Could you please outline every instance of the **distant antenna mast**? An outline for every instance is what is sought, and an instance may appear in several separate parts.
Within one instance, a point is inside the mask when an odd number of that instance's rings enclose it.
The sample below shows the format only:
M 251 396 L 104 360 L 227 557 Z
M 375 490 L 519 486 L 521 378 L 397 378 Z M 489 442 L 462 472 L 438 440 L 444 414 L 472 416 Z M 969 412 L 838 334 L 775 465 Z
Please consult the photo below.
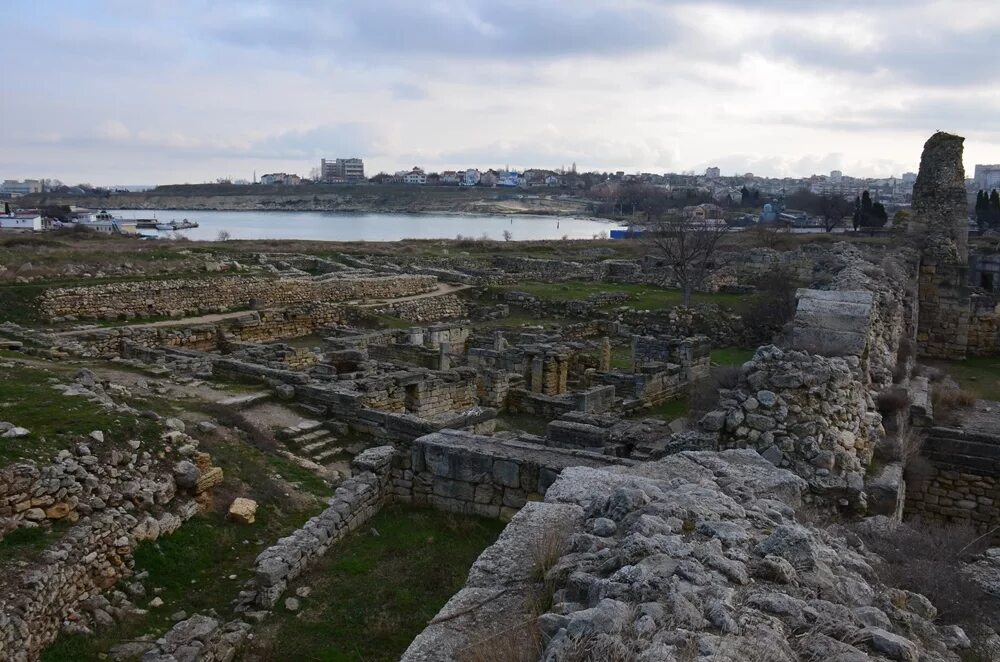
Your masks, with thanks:
M 257 182 L 256 172 L 254 168 L 253 173 L 253 183 L 256 184 Z

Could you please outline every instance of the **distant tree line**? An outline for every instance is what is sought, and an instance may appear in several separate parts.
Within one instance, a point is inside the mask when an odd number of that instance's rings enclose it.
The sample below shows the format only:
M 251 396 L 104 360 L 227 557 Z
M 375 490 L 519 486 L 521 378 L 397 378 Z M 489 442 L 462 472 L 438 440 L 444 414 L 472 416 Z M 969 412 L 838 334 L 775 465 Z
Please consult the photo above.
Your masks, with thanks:
M 1000 227 L 1000 194 L 995 188 L 988 194 L 983 190 L 978 191 L 975 206 L 975 213 L 977 222 L 981 228 L 996 228 Z

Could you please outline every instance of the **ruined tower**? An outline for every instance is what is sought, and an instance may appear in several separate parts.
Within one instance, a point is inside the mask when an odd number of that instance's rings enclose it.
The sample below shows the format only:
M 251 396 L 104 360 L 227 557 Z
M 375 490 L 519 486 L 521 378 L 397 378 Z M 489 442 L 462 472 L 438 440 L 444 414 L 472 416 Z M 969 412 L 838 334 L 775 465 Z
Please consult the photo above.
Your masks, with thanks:
M 962 160 L 964 137 L 937 131 L 924 145 L 917 179 L 913 190 L 911 232 L 919 235 L 923 254 L 939 262 L 944 261 L 966 265 L 968 258 L 968 205 L 966 197 L 964 168 Z
M 970 298 L 966 280 L 968 257 L 968 210 L 964 182 L 964 168 L 962 160 L 964 138 L 938 131 L 925 143 L 913 195 L 913 216 L 908 230 L 919 242 L 921 257 L 919 280 L 919 321 L 917 337 L 919 352 L 922 356 L 945 358 L 964 358 L 967 350 L 970 312 Z

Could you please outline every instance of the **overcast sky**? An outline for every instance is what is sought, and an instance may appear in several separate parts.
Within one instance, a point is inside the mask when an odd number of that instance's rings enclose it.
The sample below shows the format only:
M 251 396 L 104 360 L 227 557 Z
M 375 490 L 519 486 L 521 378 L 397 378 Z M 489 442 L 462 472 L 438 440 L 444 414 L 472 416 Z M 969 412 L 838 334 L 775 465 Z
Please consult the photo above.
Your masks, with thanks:
M 840 169 L 854 175 L 889 176 L 916 169 L 922 144 L 938 128 L 966 136 L 966 167 L 1000 161 L 1000 72 L 996 61 L 1000 16 L 991 0 L 889 0 L 693 2 L 630 0 L 316 0 L 171 2 L 6 0 L 0 6 L 0 54 L 5 62 L 0 105 L 0 178 L 55 177 L 71 183 L 128 184 L 195 182 L 280 171 L 308 174 L 322 157 L 361 156 L 369 174 L 406 168 L 535 167 L 662 172 L 722 167 L 723 173 L 800 176 Z

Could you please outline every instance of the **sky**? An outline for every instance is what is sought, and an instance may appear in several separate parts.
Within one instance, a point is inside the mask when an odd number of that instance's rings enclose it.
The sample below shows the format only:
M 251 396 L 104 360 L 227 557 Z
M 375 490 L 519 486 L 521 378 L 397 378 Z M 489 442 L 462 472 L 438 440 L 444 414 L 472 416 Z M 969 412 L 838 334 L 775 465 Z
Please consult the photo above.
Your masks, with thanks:
M 1000 163 L 1000 69 L 995 65 L 1000 19 L 992 0 L 841 0 L 835 3 L 792 0 L 677 2 L 666 0 L 275 0 L 136 2 L 132 0 L 5 0 L 0 6 L 0 53 L 5 64 L 0 95 L 0 178 L 44 177 L 94 185 L 192 183 L 284 171 L 306 176 L 322 157 L 362 157 L 369 175 L 420 166 L 430 170 L 511 166 L 635 172 L 700 172 L 717 165 L 725 175 L 802 176 L 838 169 L 850 175 L 884 177 L 917 170 L 922 143 L 937 129 L 965 135 L 967 175 L 976 163 Z

